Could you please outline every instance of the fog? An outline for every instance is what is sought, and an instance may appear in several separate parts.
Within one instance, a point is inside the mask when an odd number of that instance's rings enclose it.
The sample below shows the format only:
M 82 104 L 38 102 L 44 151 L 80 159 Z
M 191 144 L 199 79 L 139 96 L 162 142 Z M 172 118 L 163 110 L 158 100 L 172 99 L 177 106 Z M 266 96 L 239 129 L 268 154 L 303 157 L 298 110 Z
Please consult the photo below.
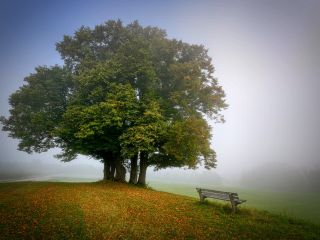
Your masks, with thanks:
M 2 30 L 0 41 L 0 115 L 8 116 L 8 97 L 23 84 L 23 78 L 33 71 L 35 66 L 61 64 L 61 60 L 55 49 L 55 42 L 61 40 L 64 34 L 71 34 L 82 25 L 93 26 L 109 19 L 121 18 L 126 24 L 136 19 L 144 26 L 151 25 L 166 29 L 169 37 L 180 39 L 186 42 L 206 45 L 216 70 L 215 75 L 226 92 L 229 108 L 223 112 L 227 123 L 217 124 L 210 122 L 213 128 L 212 146 L 217 153 L 218 168 L 208 171 L 201 168 L 197 170 L 172 169 L 155 172 L 150 168 L 146 179 L 151 180 L 192 183 L 201 185 L 205 183 L 239 185 L 243 187 L 261 189 L 319 191 L 320 187 L 319 175 L 320 163 L 320 110 L 319 106 L 320 74 L 320 27 L 320 2 L 315 0 L 290 0 L 252 1 L 239 1 L 164 1 L 153 3 L 145 1 L 80 1 L 76 6 L 62 1 L 47 3 L 36 1 L 1 1 L 0 6 L 0 26 Z M 51 177 L 102 179 L 102 164 L 98 161 L 81 157 L 70 163 L 61 163 L 52 156 L 59 151 L 56 149 L 43 154 L 27 154 L 16 150 L 18 141 L 7 137 L 6 133 L 0 132 L 0 179 Z

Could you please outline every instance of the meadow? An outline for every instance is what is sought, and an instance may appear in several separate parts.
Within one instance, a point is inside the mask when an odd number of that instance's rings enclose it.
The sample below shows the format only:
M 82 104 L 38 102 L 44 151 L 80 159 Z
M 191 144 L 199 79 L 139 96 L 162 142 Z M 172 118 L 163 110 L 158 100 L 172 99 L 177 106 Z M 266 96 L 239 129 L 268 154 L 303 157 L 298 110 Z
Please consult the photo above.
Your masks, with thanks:
M 146 188 L 111 182 L 81 183 L 51 182 L 17 182 L 13 183 L 0 183 L 0 239 L 320 239 L 320 229 L 318 225 L 284 216 L 242 207 L 237 213 L 233 214 L 229 205 L 212 202 L 200 203 L 196 198 L 158 191 Z
M 237 192 L 242 199 L 246 199 L 248 201 L 241 205 L 241 208 L 253 208 L 270 211 L 270 212 L 286 216 L 298 218 L 320 224 L 320 208 L 319 204 L 320 200 L 320 192 L 292 192 L 272 191 L 254 190 L 250 190 L 239 187 L 233 187 L 220 185 L 200 184 L 196 185 L 179 183 L 170 183 L 162 181 L 150 181 L 149 186 L 155 189 L 162 191 L 198 198 L 198 194 L 194 188 L 198 187 L 221 190 L 224 191 Z M 215 202 L 215 200 L 209 200 Z

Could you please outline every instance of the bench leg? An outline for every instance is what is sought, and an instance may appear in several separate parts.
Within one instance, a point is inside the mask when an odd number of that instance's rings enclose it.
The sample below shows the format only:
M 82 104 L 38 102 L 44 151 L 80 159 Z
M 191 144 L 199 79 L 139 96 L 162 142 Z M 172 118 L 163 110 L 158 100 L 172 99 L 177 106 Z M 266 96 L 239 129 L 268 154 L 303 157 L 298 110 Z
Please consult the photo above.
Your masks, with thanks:
M 232 212 L 235 213 L 236 211 L 236 209 L 237 205 L 233 202 L 231 202 L 232 208 Z
M 236 211 L 237 204 L 234 200 L 233 194 L 230 194 L 229 196 L 232 207 L 232 212 L 235 213 Z
M 200 198 L 200 202 L 203 203 L 205 199 L 205 197 L 203 195 L 199 194 Z

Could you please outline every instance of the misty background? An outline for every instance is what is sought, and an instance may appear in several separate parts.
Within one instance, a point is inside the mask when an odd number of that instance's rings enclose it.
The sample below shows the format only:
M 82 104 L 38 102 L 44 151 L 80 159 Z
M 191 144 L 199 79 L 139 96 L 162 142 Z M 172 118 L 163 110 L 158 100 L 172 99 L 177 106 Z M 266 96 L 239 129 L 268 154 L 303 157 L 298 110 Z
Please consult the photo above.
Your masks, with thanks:
M 55 43 L 61 40 L 64 35 L 71 35 L 82 25 L 93 27 L 110 19 L 120 19 L 127 24 L 137 19 L 144 26 L 151 25 L 165 29 L 169 37 L 179 39 L 189 43 L 202 44 L 208 48 L 216 70 L 215 74 L 226 93 L 229 109 L 223 112 L 227 123 L 217 124 L 211 122 L 213 129 L 212 145 L 217 153 L 218 167 L 209 171 L 200 167 L 198 170 L 168 169 L 155 172 L 150 168 L 147 175 L 147 180 L 187 183 L 198 185 L 209 183 L 213 185 L 227 184 L 259 189 L 320 191 L 320 109 L 319 105 L 320 75 L 320 0 L 281 0 L 259 1 L 250 0 L 216 1 L 124 1 L 31 1 L 3 0 L 0 4 L 0 115 L 8 116 L 9 110 L 8 97 L 22 85 L 24 77 L 33 72 L 36 66 L 62 64 L 59 54 L 55 50 Z M 52 156 L 60 151 L 56 149 L 42 154 L 28 154 L 16 150 L 18 141 L 7 137 L 7 132 L 0 132 L 0 180 L 21 179 L 43 179 L 60 178 L 102 179 L 102 164 L 98 161 L 81 156 L 70 163 L 63 163 Z

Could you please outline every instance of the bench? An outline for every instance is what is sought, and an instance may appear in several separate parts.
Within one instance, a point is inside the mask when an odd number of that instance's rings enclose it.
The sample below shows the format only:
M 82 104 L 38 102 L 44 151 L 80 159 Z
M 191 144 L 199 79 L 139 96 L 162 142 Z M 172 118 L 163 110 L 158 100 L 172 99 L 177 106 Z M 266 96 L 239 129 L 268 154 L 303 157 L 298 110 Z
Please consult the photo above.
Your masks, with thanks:
M 245 200 L 240 200 L 238 194 L 236 193 L 219 191 L 215 190 L 204 189 L 200 188 L 196 188 L 197 192 L 199 193 L 200 201 L 200 202 L 204 202 L 205 198 L 212 198 L 221 200 L 230 201 L 231 203 L 233 212 L 237 211 L 236 210 L 237 205 L 241 204 L 242 203 L 247 201 Z

